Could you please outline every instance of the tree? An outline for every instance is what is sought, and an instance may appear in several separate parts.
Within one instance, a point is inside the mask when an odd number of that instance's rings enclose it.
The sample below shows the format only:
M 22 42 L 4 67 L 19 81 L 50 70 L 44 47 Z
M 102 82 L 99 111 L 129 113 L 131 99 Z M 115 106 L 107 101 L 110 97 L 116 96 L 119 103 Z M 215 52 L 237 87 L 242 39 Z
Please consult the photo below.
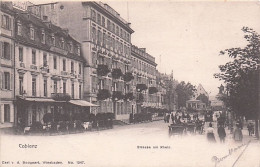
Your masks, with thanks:
M 208 106 L 209 102 L 209 98 L 204 94 L 200 94 L 196 99 L 196 100 L 200 100 Z
M 187 82 L 189 83 L 186 83 L 183 81 L 179 83 L 176 88 L 176 92 L 178 96 L 178 103 L 179 107 L 185 107 L 186 105 L 186 101 L 190 99 L 194 94 L 195 89 L 196 91 L 195 87 L 195 85 L 194 87 L 191 83 Z
M 234 60 L 229 62 L 224 65 L 219 65 L 220 73 L 214 74 L 215 78 L 218 78 L 219 80 L 223 80 L 226 85 L 228 95 L 221 97 L 228 107 L 238 116 L 244 116 L 248 119 L 255 119 L 256 123 L 256 135 L 259 139 L 258 129 L 259 109 L 258 102 L 259 94 L 258 90 L 259 82 L 259 68 L 260 46 L 260 35 L 253 30 L 247 27 L 243 27 L 242 30 L 245 34 L 244 37 L 249 43 L 243 48 L 233 48 L 225 50 L 220 52 L 220 55 L 227 55 Z

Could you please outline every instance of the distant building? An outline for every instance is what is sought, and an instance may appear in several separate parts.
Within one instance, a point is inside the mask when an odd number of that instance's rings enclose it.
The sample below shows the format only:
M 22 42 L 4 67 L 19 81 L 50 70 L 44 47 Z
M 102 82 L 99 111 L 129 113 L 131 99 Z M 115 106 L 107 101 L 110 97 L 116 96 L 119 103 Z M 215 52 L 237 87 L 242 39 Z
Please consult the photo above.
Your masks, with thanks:
M 200 83 L 197 87 L 195 93 L 194 91 L 194 95 L 193 98 L 196 99 L 200 94 L 204 94 L 205 96 L 209 98 L 209 95 L 208 94 L 201 84 Z
M 147 53 L 145 49 L 146 48 L 139 48 L 136 46 L 132 45 L 131 54 L 132 65 L 132 69 L 134 77 L 133 86 L 134 87 L 133 91 L 134 91 L 137 98 L 136 103 L 136 107 L 135 107 L 137 112 L 141 112 L 141 107 L 143 108 L 147 107 L 151 107 L 155 108 L 157 106 L 160 99 L 160 95 L 158 93 L 158 89 L 156 83 L 156 68 L 157 64 L 155 62 L 155 58 Z
M 187 101 L 186 102 L 186 108 L 189 110 L 190 109 L 198 111 L 202 110 L 206 110 L 206 104 L 204 103 L 200 100 L 189 100 Z

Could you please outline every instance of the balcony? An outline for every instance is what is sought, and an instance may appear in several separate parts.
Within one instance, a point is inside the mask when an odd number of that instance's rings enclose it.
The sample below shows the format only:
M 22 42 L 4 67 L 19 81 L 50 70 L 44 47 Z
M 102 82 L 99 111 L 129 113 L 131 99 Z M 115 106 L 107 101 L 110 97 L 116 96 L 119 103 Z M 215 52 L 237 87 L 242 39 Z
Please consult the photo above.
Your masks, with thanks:
M 111 97 L 110 91 L 107 89 L 100 89 L 97 94 L 97 99 L 99 100 L 103 100 L 107 99 Z
M 137 92 L 142 92 L 142 91 L 147 89 L 147 88 L 146 84 L 137 84 L 136 88 Z
M 35 65 L 30 65 L 30 69 L 37 70 L 37 66 Z
M 60 101 L 68 101 L 72 98 L 71 97 L 69 94 L 65 93 L 51 93 L 51 96 L 53 100 Z
M 134 79 L 134 77 L 132 73 L 130 72 L 126 72 L 124 76 L 123 77 L 125 82 L 129 82 Z
M 131 101 L 135 99 L 133 92 L 128 92 L 130 93 L 126 93 L 124 97 L 125 100 L 127 101 Z
M 44 67 L 44 66 L 40 68 L 43 74 L 44 73 L 49 73 L 49 68 L 48 67 Z
M 108 67 L 108 65 L 100 64 L 99 63 L 97 70 L 97 75 L 102 76 L 103 76 L 107 75 L 110 71 Z
M 70 76 L 74 78 L 77 78 L 78 75 L 74 74 L 75 73 L 70 73 Z
M 112 78 L 117 79 L 119 79 L 122 75 L 123 77 L 123 74 L 120 68 L 115 68 L 114 70 L 113 68 L 111 75 L 112 73 Z
M 158 89 L 155 87 L 149 87 L 149 91 L 148 89 L 149 93 L 149 94 L 153 94 L 158 92 Z
M 124 97 L 124 96 L 121 91 L 113 91 L 112 98 L 113 101 L 117 101 L 123 99 Z

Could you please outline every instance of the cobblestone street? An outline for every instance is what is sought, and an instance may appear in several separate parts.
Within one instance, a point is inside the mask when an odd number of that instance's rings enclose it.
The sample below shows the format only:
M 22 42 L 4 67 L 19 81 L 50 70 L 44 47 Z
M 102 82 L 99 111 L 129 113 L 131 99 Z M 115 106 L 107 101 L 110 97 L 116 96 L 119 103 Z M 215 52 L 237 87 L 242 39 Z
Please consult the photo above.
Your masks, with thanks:
M 217 144 L 211 144 L 206 141 L 206 135 L 192 135 L 168 137 L 168 125 L 162 121 L 154 121 L 145 123 L 114 127 L 114 129 L 74 134 L 55 136 L 15 136 L 3 135 L 1 139 L 4 144 L 1 149 L 2 153 L 1 160 L 8 161 L 16 160 L 25 161 L 61 161 L 65 167 L 69 161 L 75 162 L 82 161 L 89 166 L 93 166 L 98 163 L 102 166 L 126 166 L 126 161 L 128 166 L 153 166 L 190 166 L 192 161 L 192 166 L 214 166 L 215 164 L 212 160 L 213 155 L 220 158 L 228 154 L 230 149 L 237 148 L 240 144 L 233 142 L 230 136 L 228 136 L 225 144 L 220 144 L 217 140 Z M 232 166 L 236 160 L 235 166 L 243 166 L 243 164 L 249 164 L 249 166 L 255 166 L 259 165 L 259 155 L 254 154 L 259 147 L 259 143 L 251 142 L 241 157 L 237 160 L 246 146 L 242 146 L 224 160 L 217 164 L 217 166 Z M 29 148 L 20 148 L 19 144 L 26 144 L 37 145 L 37 149 Z M 246 136 L 246 130 L 243 130 L 245 142 L 253 138 Z M 15 152 L 17 157 L 4 156 L 13 154 Z M 31 153 L 29 157 L 27 151 Z M 2 165 L 5 166 L 14 166 L 10 165 Z M 47 151 L 49 154 L 45 154 Z M 216 139 L 218 139 L 217 134 Z M 5 151 L 3 155 L 3 150 Z

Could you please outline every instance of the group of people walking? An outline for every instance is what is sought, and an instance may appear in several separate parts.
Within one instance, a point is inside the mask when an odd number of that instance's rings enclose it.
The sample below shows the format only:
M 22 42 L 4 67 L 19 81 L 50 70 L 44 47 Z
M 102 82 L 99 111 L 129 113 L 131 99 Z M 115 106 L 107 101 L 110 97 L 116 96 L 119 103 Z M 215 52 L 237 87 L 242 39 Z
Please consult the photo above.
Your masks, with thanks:
M 236 127 L 233 133 L 233 140 L 236 142 L 242 142 L 243 138 L 242 129 L 240 125 L 240 123 L 236 123 Z M 209 122 L 209 127 L 206 129 L 207 139 L 209 142 L 216 143 L 216 139 L 214 133 L 214 129 L 211 122 L 210 124 Z M 224 143 L 225 141 L 225 139 L 227 135 L 225 130 L 224 125 L 220 124 L 218 127 L 217 131 L 220 141 L 220 143 Z

